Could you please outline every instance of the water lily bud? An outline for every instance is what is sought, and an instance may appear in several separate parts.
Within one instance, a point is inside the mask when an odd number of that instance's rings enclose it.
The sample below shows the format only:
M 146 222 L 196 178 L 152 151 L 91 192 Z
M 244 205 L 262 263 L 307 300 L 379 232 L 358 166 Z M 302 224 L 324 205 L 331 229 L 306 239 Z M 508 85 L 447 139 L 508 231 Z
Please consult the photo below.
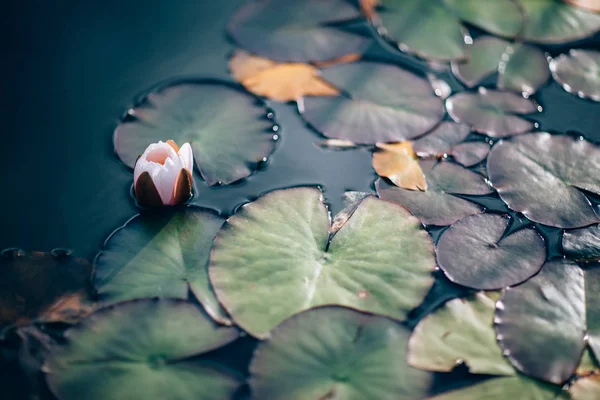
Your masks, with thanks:
M 159 207 L 165 205 L 175 205 L 180 204 L 188 200 L 192 194 L 193 153 L 189 143 L 185 143 L 181 148 L 172 140 L 150 144 L 136 162 L 134 170 L 134 193 L 139 204 L 144 207 Z

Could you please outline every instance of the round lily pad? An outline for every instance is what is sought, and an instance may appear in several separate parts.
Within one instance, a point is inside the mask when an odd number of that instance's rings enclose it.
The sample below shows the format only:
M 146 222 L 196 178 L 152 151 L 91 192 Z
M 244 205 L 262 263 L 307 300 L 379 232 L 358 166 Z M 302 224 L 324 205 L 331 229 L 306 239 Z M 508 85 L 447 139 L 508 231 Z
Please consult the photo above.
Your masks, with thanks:
M 600 221 L 599 217 L 588 199 L 582 191 L 600 194 L 600 148 L 590 142 L 563 135 L 552 135 L 548 133 L 535 133 L 520 136 L 496 144 L 488 156 L 487 167 L 490 180 L 502 199 L 512 209 L 523 213 L 531 220 L 547 225 L 564 228 L 575 228 L 589 225 Z
M 471 167 L 485 160 L 491 149 L 489 144 L 485 142 L 464 142 L 466 143 L 461 143 L 453 147 L 450 153 L 453 157 L 455 161 L 466 167 Z
M 357 62 L 337 65 L 322 70 L 322 78 L 343 91 L 345 95 L 326 97 L 306 97 L 303 102 L 299 102 L 299 108 L 304 119 L 324 136 L 331 138 L 349 140 L 355 143 L 370 144 L 381 142 L 399 142 L 420 136 L 437 125 L 444 115 L 443 103 L 434 93 L 429 82 L 412 73 L 393 65 L 370 62 Z
M 100 300 L 105 303 L 113 303 L 127 300 L 151 297 L 160 297 L 186 299 L 190 290 L 203 306 L 209 315 L 223 323 L 229 323 L 227 315 L 219 305 L 208 278 L 207 264 L 213 240 L 225 219 L 210 210 L 191 206 L 172 212 L 143 214 L 132 219 L 124 226 L 112 234 L 106 242 L 104 248 L 96 259 L 94 283 Z
M 241 47 L 251 52 L 274 60 L 299 62 L 332 60 L 352 53 L 361 52 L 368 40 L 366 37 L 343 29 L 339 26 L 332 26 L 333 23 L 354 19 L 360 16 L 359 10 L 348 2 L 343 0 L 251 0 L 232 17 L 227 28 L 229 34 Z
M 471 373 L 499 375 L 513 375 L 517 373 L 514 368 L 503 355 L 497 343 L 493 323 L 495 307 L 495 301 L 483 293 L 477 293 L 466 299 L 455 299 L 451 300 L 419 322 L 412 334 L 408 346 L 407 362 L 416 368 L 433 371 L 450 372 L 460 363 L 465 363 Z
M 251 375 L 250 384 L 255 398 L 274 400 L 301 399 L 344 399 L 349 400 L 370 399 L 387 400 L 424 398 L 431 384 L 433 374 L 412 368 L 406 364 L 406 345 L 409 335 L 409 331 L 391 320 L 382 317 L 365 314 L 349 309 L 338 307 L 321 307 L 298 314 L 282 322 L 273 332 L 272 337 L 258 346 L 250 368 Z
M 402 320 L 408 312 L 421 303 L 433 282 L 431 273 L 435 267 L 432 241 L 417 219 L 400 206 L 370 196 L 363 200 L 329 241 L 330 221 L 327 208 L 324 204 L 321 191 L 315 188 L 292 188 L 269 193 L 242 207 L 224 226 L 215 240 L 210 259 L 209 275 L 220 301 L 238 325 L 256 337 L 263 338 L 283 320 L 298 312 L 320 305 L 341 305 Z
M 508 45 L 499 65 L 499 75 L 497 87 L 504 90 L 508 90 L 529 95 L 534 93 L 547 82 L 550 76 L 550 72 L 545 54 L 542 50 L 534 46 L 524 44 Z
M 564 253 L 569 257 L 577 260 L 584 261 L 600 260 L 600 224 L 596 224 L 588 227 L 565 231 L 562 241 L 563 249 Z
M 483 36 L 475 40 L 472 46 L 469 47 L 469 56 L 467 60 L 457 61 L 453 61 L 451 65 L 453 74 L 463 83 L 468 87 L 474 87 L 480 83 L 483 79 L 492 74 L 497 72 L 500 63 L 509 43 L 499 38 L 488 36 Z M 467 4 L 464 2 L 457 2 L 457 4 Z M 493 3 L 490 1 L 488 5 Z
M 595 265 L 584 270 L 585 281 L 586 309 L 588 336 L 588 343 L 597 359 L 600 359 L 600 265 Z
M 62 400 L 81 400 L 128 399 L 219 400 L 230 398 L 238 385 L 237 379 L 219 370 L 195 361 L 186 361 L 185 359 L 214 349 L 232 341 L 239 335 L 235 328 L 218 327 L 191 303 L 174 300 L 141 300 L 103 309 L 86 318 L 77 326 L 67 331 L 65 337 L 67 341 L 64 346 L 54 349 L 44 368 L 48 384 L 55 395 Z
M 574 263 L 562 259 L 546 263 L 539 274 L 517 287 L 507 289 L 498 303 L 495 319 L 497 336 L 500 345 L 515 367 L 528 375 L 560 385 L 570 378 L 577 366 L 585 345 L 586 328 L 584 276 L 582 270 Z
M 267 118 L 268 110 L 258 99 L 229 84 L 216 81 L 189 81 L 161 87 L 147 95 L 140 105 L 128 111 L 128 118 L 117 127 L 114 133 L 114 147 L 121 160 L 132 169 L 139 156 L 150 143 L 171 139 L 180 144 L 187 142 L 191 144 L 196 165 L 202 176 L 210 186 L 219 183 L 228 184 L 249 176 L 256 165 L 273 152 L 276 138 L 273 132 L 273 121 Z
M 441 0 L 456 16 L 473 25 L 499 36 L 508 37 L 515 37 L 522 31 L 524 22 L 518 1 L 512 0 L 494 0 L 490 1 L 466 0 Z
M 466 217 L 457 222 L 442 234 L 438 242 L 436 251 L 438 264 L 451 281 L 465 286 L 483 290 L 500 289 L 508 286 L 512 286 L 524 281 L 537 273 L 544 263 L 546 256 L 546 249 L 542 238 L 534 229 L 528 228 L 522 229 L 505 236 L 509 223 L 509 219 L 501 215 L 485 213 Z
M 413 142 L 413 151 L 420 157 L 425 157 L 434 156 L 441 157 L 450 152 L 455 145 L 465 140 L 471 131 L 469 126 L 464 124 L 458 124 L 448 121 L 443 122 L 437 127 L 427 134 L 419 138 Z
M 477 132 L 497 138 L 520 134 L 531 131 L 534 127 L 534 123 L 518 115 L 531 114 L 539 111 L 536 106 L 529 100 L 510 92 L 497 91 L 481 88 L 476 92 L 463 92 L 446 99 L 446 107 L 450 116 L 457 122 L 464 122 Z
M 490 194 L 492 190 L 483 177 L 471 171 L 450 162 L 440 162 L 433 160 L 422 160 L 420 165 L 427 182 L 427 191 L 406 190 L 389 184 L 380 178 L 375 184 L 378 195 L 383 199 L 398 203 L 407 208 L 426 225 L 449 225 L 466 216 L 483 212 L 482 208 L 474 203 L 454 195 L 479 195 Z
M 563 54 L 556 58 L 550 60 L 550 69 L 555 80 L 568 92 L 583 98 L 588 98 L 595 101 L 600 101 L 600 52 L 596 51 L 588 50 L 571 49 L 568 55 Z

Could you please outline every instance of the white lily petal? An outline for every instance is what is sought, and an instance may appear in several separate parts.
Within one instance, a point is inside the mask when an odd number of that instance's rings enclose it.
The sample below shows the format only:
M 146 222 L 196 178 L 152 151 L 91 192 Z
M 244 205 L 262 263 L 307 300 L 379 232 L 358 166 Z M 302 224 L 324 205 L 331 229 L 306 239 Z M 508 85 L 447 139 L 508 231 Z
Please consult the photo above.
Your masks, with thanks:
M 167 158 L 175 159 L 178 156 L 174 149 L 168 144 L 164 142 L 160 141 L 158 143 L 154 143 L 149 145 L 144 152 L 142 156 L 144 158 L 148 161 L 153 162 L 160 164 L 164 164 Z
M 164 164 L 156 171 L 152 178 L 162 200 L 163 204 L 167 205 L 171 204 L 175 185 L 179 171 L 183 168 L 182 162 L 178 157 L 174 159 L 167 158 Z
M 184 168 L 186 168 L 191 174 L 193 171 L 193 152 L 190 144 L 186 142 L 181 147 L 178 153 L 183 162 Z

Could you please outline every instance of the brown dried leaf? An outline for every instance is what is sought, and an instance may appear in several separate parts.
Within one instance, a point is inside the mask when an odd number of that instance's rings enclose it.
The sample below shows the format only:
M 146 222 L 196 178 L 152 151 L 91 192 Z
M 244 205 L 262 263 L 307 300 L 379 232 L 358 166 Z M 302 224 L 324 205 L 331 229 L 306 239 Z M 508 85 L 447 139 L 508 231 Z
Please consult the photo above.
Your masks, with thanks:
M 396 186 L 410 190 L 416 190 L 427 191 L 427 185 L 426 179 L 418 162 L 418 158 L 413 150 L 411 141 L 391 144 L 378 143 L 377 146 L 380 150 L 373 154 L 372 165 L 379 176 L 388 178 Z

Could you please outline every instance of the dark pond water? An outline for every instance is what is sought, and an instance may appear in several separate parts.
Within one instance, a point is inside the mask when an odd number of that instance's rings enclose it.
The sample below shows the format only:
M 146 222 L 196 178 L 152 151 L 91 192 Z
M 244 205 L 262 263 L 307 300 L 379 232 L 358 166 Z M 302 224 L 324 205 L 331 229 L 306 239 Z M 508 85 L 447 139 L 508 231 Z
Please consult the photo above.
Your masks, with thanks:
M 10 32 L 3 58 L 2 107 L 3 117 L 0 186 L 3 190 L 0 205 L 0 248 L 17 247 L 27 250 L 49 251 L 58 247 L 73 249 L 76 255 L 92 259 L 108 234 L 138 212 L 129 194 L 133 174 L 117 158 L 112 149 L 112 132 L 121 116 L 132 104 L 134 97 L 156 83 L 176 77 L 207 77 L 231 80 L 227 71 L 227 59 L 233 47 L 223 32 L 229 15 L 246 0 L 194 1 L 134 0 L 124 1 L 106 0 L 101 2 L 68 0 L 53 2 L 28 0 L 14 3 L 7 19 Z M 314 146 L 321 137 L 304 125 L 293 105 L 270 103 L 282 128 L 277 150 L 262 169 L 247 180 L 229 187 L 208 188 L 197 179 L 198 192 L 194 202 L 230 215 L 236 207 L 266 191 L 297 185 L 321 185 L 334 213 L 341 209 L 343 192 L 347 190 L 371 191 L 375 175 L 371 167 L 371 154 L 365 150 L 326 151 Z M 545 109 L 536 119 L 542 130 L 570 132 L 600 143 L 600 105 L 577 98 L 565 92 L 554 82 L 533 96 Z M 211 356 L 228 359 L 230 365 L 244 373 L 254 343 L 250 338 L 241 340 Z M 426 304 L 414 314 L 415 319 L 444 299 L 459 294 L 464 290 L 441 279 Z M 392 61 L 422 73 L 424 64 L 411 58 L 384 52 L 381 43 L 374 46 L 367 56 Z M 549 243 L 549 257 L 558 255 L 558 230 L 541 227 Z M 504 212 L 506 208 L 498 199 L 486 198 L 481 202 L 492 210 Z M 581 43 L 581 47 L 600 48 L 600 35 Z M 564 51 L 566 46 L 545 49 L 553 55 Z M 442 76 L 454 87 L 460 86 L 456 80 L 444 73 Z M 517 227 L 527 222 L 513 215 Z M 441 231 L 434 227 L 431 231 L 435 239 Z

